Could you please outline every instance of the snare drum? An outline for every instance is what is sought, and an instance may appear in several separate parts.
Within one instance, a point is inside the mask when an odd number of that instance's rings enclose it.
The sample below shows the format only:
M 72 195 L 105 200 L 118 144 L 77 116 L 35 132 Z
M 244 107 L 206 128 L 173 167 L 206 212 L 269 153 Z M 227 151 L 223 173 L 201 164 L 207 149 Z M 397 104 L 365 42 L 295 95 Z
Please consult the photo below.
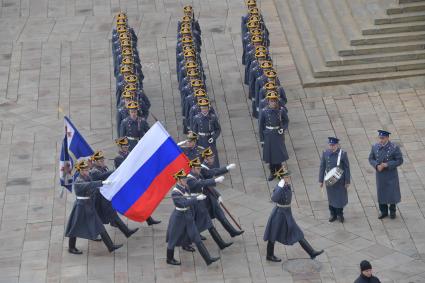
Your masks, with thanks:
M 343 174 L 343 170 L 339 167 L 334 167 L 326 174 L 324 179 L 326 186 L 332 186 L 338 182 L 341 178 Z

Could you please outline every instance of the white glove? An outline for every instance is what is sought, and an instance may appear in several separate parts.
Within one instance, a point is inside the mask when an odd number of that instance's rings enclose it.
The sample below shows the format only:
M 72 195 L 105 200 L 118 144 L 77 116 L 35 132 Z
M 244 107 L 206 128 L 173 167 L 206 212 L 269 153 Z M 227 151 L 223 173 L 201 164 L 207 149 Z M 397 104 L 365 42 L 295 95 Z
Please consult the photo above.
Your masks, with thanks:
M 202 194 L 199 195 L 195 198 L 199 201 L 206 199 L 206 195 Z
M 214 139 L 213 138 L 209 138 L 208 141 L 211 145 L 214 141 Z
M 216 178 L 213 180 L 217 183 L 222 183 L 224 179 L 224 176 L 220 176 Z
M 226 168 L 228 170 L 234 169 L 236 166 L 233 162 L 232 164 L 227 165 Z
M 218 197 L 218 202 L 221 203 L 223 202 L 223 200 L 221 196 Z
M 279 181 L 278 186 L 282 188 L 283 188 L 285 184 L 285 180 L 283 178 Z
M 112 184 L 112 181 L 108 180 L 105 180 L 103 181 L 102 182 L 103 185 L 108 185 Z

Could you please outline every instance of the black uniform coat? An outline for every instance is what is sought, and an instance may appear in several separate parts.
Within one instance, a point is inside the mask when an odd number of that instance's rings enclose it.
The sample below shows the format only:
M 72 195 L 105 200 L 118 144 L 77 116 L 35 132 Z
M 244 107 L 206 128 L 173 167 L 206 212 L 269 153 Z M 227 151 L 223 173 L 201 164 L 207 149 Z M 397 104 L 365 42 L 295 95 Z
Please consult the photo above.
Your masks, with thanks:
M 344 185 L 350 184 L 350 169 L 348 157 L 347 152 L 342 151 L 340 163 L 340 168 L 344 170 L 344 172 L 342 176 L 338 182 L 331 186 L 326 186 L 327 193 L 329 205 L 336 208 L 342 208 L 346 206 L 348 202 L 348 196 L 347 189 Z M 322 153 L 320 168 L 319 173 L 319 182 L 322 183 L 324 182 L 324 178 L 327 172 L 333 168 L 337 166 L 338 155 L 341 149 L 339 149 L 333 152 L 329 149 Z
M 378 203 L 383 204 L 395 204 L 400 202 L 401 198 L 398 174 L 397 167 L 403 163 L 403 159 L 402 154 L 399 147 L 395 144 L 389 141 L 386 145 L 382 146 L 378 143 L 373 145 L 369 156 L 369 163 L 375 168 L 376 172 L 376 183 L 377 187 Z M 377 166 L 382 163 L 387 163 L 389 166 L 380 172 L 376 170 Z
M 217 218 L 218 219 L 226 219 L 224 212 L 221 207 L 219 203 L 218 199 L 221 195 L 214 186 L 208 186 L 204 188 L 204 193 L 207 197 L 206 202 L 208 211 L 211 219 Z M 227 173 L 228 171 L 226 167 L 214 168 L 205 163 L 202 166 L 201 174 L 204 179 L 210 179 Z
M 114 224 L 114 220 L 118 216 L 116 210 L 112 206 L 111 202 L 102 195 L 98 189 L 95 193 L 94 198 L 95 202 L 95 206 L 97 213 L 102 221 L 103 224 Z M 109 175 L 113 173 L 113 171 L 109 171 L 108 167 L 100 167 L 95 165 L 90 171 L 90 176 L 93 181 L 101 181 L 105 180 Z
M 285 245 L 292 245 L 297 242 L 304 238 L 304 234 L 295 221 L 292 215 L 291 207 L 281 207 L 275 206 L 272 211 L 267 224 L 264 235 L 263 239 L 264 241 L 279 242 Z M 292 193 L 290 184 L 286 184 L 282 187 L 276 186 L 272 194 L 272 201 L 280 205 L 291 205 Z
M 267 106 L 260 112 L 259 127 L 260 141 L 264 142 L 263 147 L 263 159 L 266 163 L 275 164 L 279 164 L 289 159 L 285 144 L 284 133 L 288 126 L 289 120 L 286 110 L 281 108 L 277 109 L 272 109 Z M 269 129 L 266 127 L 279 127 L 279 129 Z
M 181 211 L 174 209 L 170 217 L 166 235 L 167 247 L 168 249 L 172 249 L 176 246 L 183 246 L 188 245 L 193 242 L 197 243 L 201 242 L 200 235 L 195 223 L 193 209 L 192 207 L 196 204 L 197 200 L 196 197 L 191 197 L 188 190 L 185 188 L 177 184 L 172 190 L 171 196 L 173 200 L 175 207 L 182 208 L 189 208 L 185 211 Z
M 207 199 L 196 202 L 193 206 L 196 226 L 200 233 L 214 226 L 213 225 L 211 219 L 208 212 L 206 200 Z M 191 194 L 199 194 L 204 193 L 204 186 L 215 186 L 216 184 L 213 179 L 202 179 L 202 176 L 197 176 L 191 172 L 188 176 L 187 182 L 187 186 Z
M 76 199 L 73 208 L 69 217 L 65 233 L 65 237 L 75 237 L 93 240 L 97 238 L 98 235 L 106 231 L 95 209 L 94 195 L 102 185 L 102 181 L 92 181 L 90 177 L 83 178 L 80 174 L 74 182 L 74 191 L 77 197 L 91 197 L 88 199 Z

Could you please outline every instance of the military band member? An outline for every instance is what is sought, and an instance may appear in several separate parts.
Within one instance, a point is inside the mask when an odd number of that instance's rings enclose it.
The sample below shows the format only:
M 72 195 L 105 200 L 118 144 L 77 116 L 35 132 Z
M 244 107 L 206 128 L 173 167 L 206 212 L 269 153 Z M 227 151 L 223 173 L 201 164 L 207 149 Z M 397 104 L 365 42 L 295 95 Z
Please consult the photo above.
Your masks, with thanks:
M 318 251 L 314 250 L 304 237 L 304 234 L 297 224 L 293 217 L 291 209 L 292 191 L 290 181 L 290 173 L 286 168 L 282 167 L 275 172 L 276 177 L 280 180 L 274 189 L 271 199 L 276 205 L 272 211 L 267 224 L 264 235 L 263 240 L 267 242 L 267 255 L 266 260 L 274 262 L 279 262 L 282 260 L 274 255 L 274 246 L 276 241 L 284 245 L 292 245 L 299 242 L 301 246 L 309 255 L 313 259 L 324 252 L 322 250 Z
M 95 209 L 94 196 L 95 194 L 103 184 L 110 184 L 110 182 L 104 181 L 93 181 L 90 176 L 87 162 L 82 159 L 76 166 L 79 175 L 74 182 L 74 190 L 76 197 L 73 208 L 69 217 L 65 233 L 65 237 L 69 237 L 69 243 L 68 252 L 74 254 L 82 254 L 82 252 L 76 248 L 76 237 L 92 240 L 96 240 L 99 234 L 110 253 L 123 246 L 121 245 L 114 245 Z
M 210 105 L 209 100 L 205 99 L 200 99 L 199 103 L 200 109 L 200 113 L 193 117 L 193 122 L 191 125 L 191 130 L 198 135 L 198 144 L 204 148 L 211 147 L 214 153 L 215 157 L 215 167 L 220 167 L 218 158 L 218 154 L 216 144 L 216 139 L 220 136 L 221 132 L 221 127 L 218 120 L 217 116 L 210 110 Z
M 369 162 L 376 171 L 376 177 L 377 195 L 380 212 L 379 219 L 382 219 L 388 216 L 388 208 L 390 213 L 390 218 L 393 219 L 396 217 L 396 204 L 401 201 L 401 197 L 398 174 L 397 167 L 403 164 L 403 157 L 399 146 L 389 140 L 390 132 L 383 130 L 378 130 L 379 142 L 373 145 L 369 157 Z
M 133 234 L 138 231 L 138 228 L 130 229 L 121 219 L 118 215 L 116 210 L 112 206 L 111 202 L 102 195 L 98 189 L 95 193 L 95 205 L 96 211 L 101 220 L 103 224 L 109 224 L 114 227 L 116 227 L 128 238 Z M 93 155 L 93 168 L 91 169 L 89 174 L 93 181 L 102 181 L 106 180 L 113 171 L 110 171 L 105 164 L 105 159 L 102 151 L 96 151 Z
M 135 147 L 138 142 L 145 134 L 149 130 L 149 126 L 145 119 L 139 116 L 138 115 L 138 110 L 139 106 L 137 102 L 130 102 L 127 107 L 129 111 L 129 116 L 121 121 L 119 135 L 122 137 L 126 137 L 129 141 L 129 149 L 130 151 Z
M 286 110 L 279 107 L 278 101 L 278 97 L 274 91 L 267 94 L 268 104 L 261 112 L 259 123 L 259 129 L 260 141 L 263 147 L 263 160 L 269 164 L 270 172 L 268 179 L 270 181 L 275 178 L 274 172 L 282 166 L 282 163 L 289 159 L 285 144 L 284 131 L 288 128 L 289 119 Z
M 209 186 L 205 188 L 204 193 L 207 197 L 206 202 L 209 214 L 212 219 L 217 219 L 222 225 L 231 237 L 239 236 L 245 232 L 243 230 L 239 231 L 234 228 L 230 223 L 226 217 L 223 210 L 220 205 L 223 201 L 221 194 L 216 190 L 215 186 Z M 201 172 L 202 177 L 206 179 L 210 179 L 227 173 L 236 167 L 236 165 L 232 163 L 224 167 L 214 168 L 214 160 L 215 156 L 211 148 L 206 148 L 202 153 L 203 162 Z
M 177 183 L 173 189 L 171 195 L 175 208 L 170 217 L 167 232 L 167 258 L 166 262 L 171 265 L 180 265 L 181 263 L 174 258 L 174 248 L 177 246 L 187 246 L 194 243 L 208 266 L 219 259 L 219 257 L 211 257 L 206 247 L 202 242 L 199 232 L 195 223 L 193 207 L 198 202 L 206 199 L 206 195 L 200 194 L 196 197 L 190 195 L 190 191 L 187 187 L 187 175 L 183 169 L 173 175 Z
M 326 185 L 330 214 L 329 222 L 333 222 L 338 219 L 342 224 L 344 221 L 343 208 L 348 204 L 348 195 L 347 190 L 350 184 L 350 167 L 347 152 L 343 151 L 342 150 L 339 145 L 339 139 L 334 137 L 328 137 L 328 142 L 329 148 L 322 153 L 319 175 L 319 182 L 321 189 L 323 186 L 325 174 L 337 166 L 343 170 L 342 176 L 334 185 Z M 340 164 L 337 165 L 339 157 L 340 154 Z
M 178 143 L 178 145 L 183 152 L 188 158 L 190 160 L 194 159 L 198 157 L 200 158 L 204 148 L 198 145 L 197 144 L 198 137 L 197 133 L 189 132 L 187 136 L 187 139 L 183 141 Z

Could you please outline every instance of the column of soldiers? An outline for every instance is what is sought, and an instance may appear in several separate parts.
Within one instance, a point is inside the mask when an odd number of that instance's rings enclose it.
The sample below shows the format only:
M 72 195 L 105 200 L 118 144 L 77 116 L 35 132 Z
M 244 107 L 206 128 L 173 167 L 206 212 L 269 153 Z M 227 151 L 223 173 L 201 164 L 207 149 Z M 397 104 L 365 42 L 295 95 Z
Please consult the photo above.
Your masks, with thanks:
M 193 242 L 208 265 L 218 260 L 220 257 L 211 257 L 202 241 L 207 239 L 200 234 L 207 230 L 220 249 L 224 249 L 230 246 L 233 242 L 225 242 L 214 226 L 212 219 L 217 219 L 232 238 L 240 235 L 245 231 L 235 229 L 227 218 L 223 210 L 223 198 L 215 187 L 224 180 L 224 175 L 235 167 L 235 163 L 220 167 L 217 152 L 216 141 L 221 132 L 220 124 L 208 97 L 206 84 L 206 80 L 200 55 L 201 51 L 201 30 L 198 22 L 194 17 L 193 8 L 186 5 L 183 9 L 184 16 L 178 23 L 177 35 L 176 58 L 177 76 L 181 98 L 183 132 L 187 135 L 187 139 L 178 144 L 189 159 L 190 172 L 188 175 L 182 170 L 174 174 L 177 184 L 172 190 L 172 197 L 175 208 L 170 218 L 167 233 L 167 263 L 173 265 L 182 264 L 174 258 L 174 247 L 182 247 L 183 251 L 194 252 L 195 248 L 191 246 Z
M 275 177 L 275 173 L 282 167 L 282 163 L 289 159 L 285 143 L 285 130 L 287 129 L 289 121 L 287 108 L 285 106 L 287 101 L 284 89 L 281 85 L 276 71 L 273 66 L 273 62 L 269 52 L 269 33 L 255 0 L 248 0 L 246 3 L 248 11 L 247 15 L 243 16 L 241 23 L 243 52 L 242 59 L 242 64 L 245 65 L 245 73 L 244 82 L 248 87 L 249 92 L 248 96 L 251 101 L 253 117 L 258 118 L 259 124 L 259 131 L 260 141 L 263 151 L 262 157 L 265 163 L 269 164 L 270 172 L 268 179 L 271 182 Z
M 149 129 L 146 119 L 149 114 L 150 103 L 143 91 L 143 74 L 141 68 L 141 63 L 137 49 L 137 37 L 133 29 L 128 26 L 126 13 L 118 13 L 116 17 L 116 28 L 112 33 L 112 52 L 114 63 L 114 72 L 116 79 L 117 121 L 117 131 L 121 137 L 116 140 L 119 150 L 118 155 L 114 160 L 115 168 L 118 168 L 138 142 Z M 113 171 L 108 168 L 105 163 L 105 158 L 102 151 L 96 151 L 89 160 L 82 160 L 76 164 L 76 168 L 78 177 L 75 179 L 73 189 L 76 195 L 76 200 L 68 221 L 65 236 L 69 238 L 69 244 L 68 251 L 73 254 L 82 254 L 82 251 L 76 248 L 76 238 L 82 238 L 97 241 L 103 241 L 111 253 L 122 246 L 113 243 L 104 226 L 108 224 L 117 228 L 128 238 L 139 229 L 129 229 L 112 206 L 111 202 L 104 198 L 99 189 Z M 148 225 L 153 225 L 161 222 L 149 217 L 146 221 Z M 97 238 L 100 234 L 101 239 Z

